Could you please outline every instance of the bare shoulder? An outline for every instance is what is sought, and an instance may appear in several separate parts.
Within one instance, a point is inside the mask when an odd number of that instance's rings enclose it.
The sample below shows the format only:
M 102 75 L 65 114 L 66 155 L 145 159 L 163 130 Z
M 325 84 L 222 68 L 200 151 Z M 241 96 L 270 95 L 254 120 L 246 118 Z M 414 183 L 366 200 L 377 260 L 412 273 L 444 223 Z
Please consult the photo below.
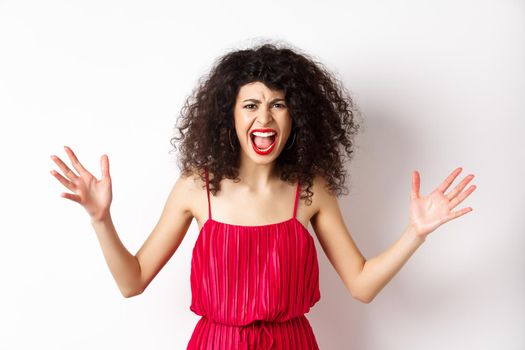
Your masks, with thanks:
M 204 182 L 201 177 L 204 171 L 196 168 L 192 168 L 189 172 L 185 174 L 181 173 L 180 180 L 184 182 L 184 183 L 189 191 L 202 189 Z
M 185 195 L 184 196 L 185 205 L 184 205 L 188 212 L 192 214 L 192 218 L 197 216 L 195 215 L 197 206 L 194 199 L 202 197 L 199 194 L 203 192 L 205 185 L 205 181 L 203 181 L 202 177 L 203 170 L 192 168 L 190 173 L 185 174 L 181 174 L 178 180 L 183 191 Z
M 199 182 L 199 178 L 196 170 L 193 170 L 189 173 L 181 173 L 179 177 L 174 183 L 166 201 L 165 208 L 165 213 L 170 215 L 173 219 L 184 220 L 185 222 L 193 220 L 193 208 L 192 199 Z
M 329 188 L 329 184 L 327 180 L 323 176 L 316 174 L 313 181 L 312 190 L 313 194 L 312 199 L 312 220 L 319 213 L 320 209 L 324 207 L 331 202 L 336 201 L 335 196 L 331 192 Z
M 199 175 L 199 170 L 195 169 L 191 169 L 191 171 L 186 173 L 181 173 L 179 177 L 173 185 L 166 202 L 166 208 L 170 208 L 177 211 L 175 212 L 171 211 L 171 215 L 178 215 L 185 220 L 192 220 L 195 216 L 195 198 L 199 198 L 196 194 L 203 189 L 204 183 Z

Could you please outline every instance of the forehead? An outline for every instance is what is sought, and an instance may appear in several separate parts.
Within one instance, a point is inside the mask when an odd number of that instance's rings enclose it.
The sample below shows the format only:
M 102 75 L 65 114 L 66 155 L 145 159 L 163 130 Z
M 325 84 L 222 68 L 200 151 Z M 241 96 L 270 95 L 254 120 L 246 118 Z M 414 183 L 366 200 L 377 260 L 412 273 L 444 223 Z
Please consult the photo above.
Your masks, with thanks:
M 239 88 L 238 99 L 249 98 L 256 98 L 262 100 L 274 98 L 278 97 L 280 98 L 284 98 L 284 92 L 281 90 L 273 90 L 269 88 L 263 83 L 256 81 L 258 82 L 252 82 L 244 85 Z

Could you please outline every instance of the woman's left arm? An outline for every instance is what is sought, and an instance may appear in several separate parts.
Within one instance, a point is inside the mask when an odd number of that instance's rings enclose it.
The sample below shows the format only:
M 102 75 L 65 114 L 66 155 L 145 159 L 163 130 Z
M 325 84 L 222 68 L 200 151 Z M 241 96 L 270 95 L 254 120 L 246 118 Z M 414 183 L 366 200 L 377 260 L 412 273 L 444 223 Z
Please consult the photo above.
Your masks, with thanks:
M 434 191 L 427 196 L 420 196 L 420 177 L 417 171 L 412 172 L 412 187 L 409 220 L 405 230 L 397 241 L 382 253 L 371 259 L 365 260 L 353 242 L 340 214 L 336 200 L 334 196 L 321 195 L 319 210 L 312 220 L 312 225 L 326 254 L 344 282 L 347 288 L 355 298 L 365 303 L 370 303 L 375 297 L 396 274 L 420 245 L 426 240 L 426 236 L 443 224 L 473 210 L 470 206 L 453 212 L 452 210 L 466 198 L 476 189 L 475 185 L 470 186 L 466 191 L 462 192 L 465 187 L 473 178 L 472 174 L 466 177 L 448 194 L 444 193 L 450 186 L 463 168 L 459 167 L 452 172 Z

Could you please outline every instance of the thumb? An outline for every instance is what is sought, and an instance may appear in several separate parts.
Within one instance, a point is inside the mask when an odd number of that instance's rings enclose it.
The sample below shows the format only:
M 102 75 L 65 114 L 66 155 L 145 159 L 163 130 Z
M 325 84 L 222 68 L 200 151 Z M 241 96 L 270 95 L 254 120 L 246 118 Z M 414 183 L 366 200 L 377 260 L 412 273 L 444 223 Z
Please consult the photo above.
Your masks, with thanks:
M 108 156 L 105 154 L 101 156 L 101 164 L 102 178 L 108 178 L 110 177 L 109 168 L 109 163 Z
M 412 200 L 417 199 L 420 197 L 420 192 L 419 194 L 420 188 L 420 178 L 419 173 L 417 170 L 413 170 L 415 171 L 412 171 L 412 179 L 411 194 L 411 198 Z

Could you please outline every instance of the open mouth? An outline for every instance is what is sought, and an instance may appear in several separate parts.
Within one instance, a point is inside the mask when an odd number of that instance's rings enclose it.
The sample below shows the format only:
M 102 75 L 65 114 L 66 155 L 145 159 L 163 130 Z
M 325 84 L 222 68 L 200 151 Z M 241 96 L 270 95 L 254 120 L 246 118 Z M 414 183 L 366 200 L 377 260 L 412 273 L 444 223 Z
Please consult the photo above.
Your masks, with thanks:
M 271 152 L 275 145 L 277 138 L 277 133 L 273 131 L 265 132 L 255 131 L 250 134 L 251 140 L 255 151 L 259 154 L 266 154 Z

